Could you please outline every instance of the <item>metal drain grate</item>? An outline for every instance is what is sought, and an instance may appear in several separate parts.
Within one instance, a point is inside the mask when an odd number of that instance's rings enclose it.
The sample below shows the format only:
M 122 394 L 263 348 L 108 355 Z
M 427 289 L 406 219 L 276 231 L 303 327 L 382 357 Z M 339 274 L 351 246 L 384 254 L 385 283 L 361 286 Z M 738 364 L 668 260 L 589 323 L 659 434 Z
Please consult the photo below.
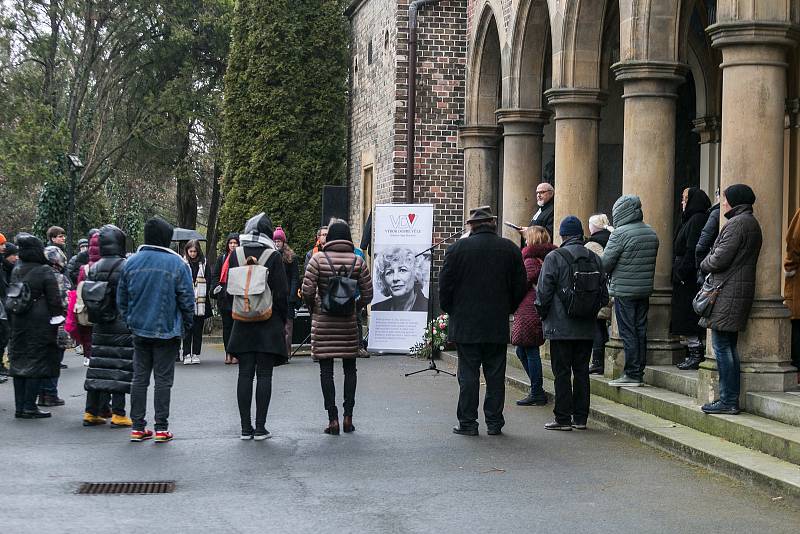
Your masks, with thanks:
M 89 495 L 112 494 L 143 495 L 141 494 L 158 494 L 173 493 L 176 487 L 175 481 L 154 481 L 150 482 L 82 482 L 77 490 L 77 494 Z

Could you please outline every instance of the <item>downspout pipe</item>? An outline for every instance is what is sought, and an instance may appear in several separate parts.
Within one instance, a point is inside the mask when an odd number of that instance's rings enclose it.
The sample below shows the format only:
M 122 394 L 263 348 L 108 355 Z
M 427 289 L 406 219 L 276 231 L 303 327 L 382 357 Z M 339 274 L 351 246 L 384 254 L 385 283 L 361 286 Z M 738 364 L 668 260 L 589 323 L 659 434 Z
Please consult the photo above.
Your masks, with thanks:
M 417 45 L 418 11 L 425 5 L 437 2 L 439 0 L 415 0 L 410 3 L 408 8 L 409 28 L 408 68 L 407 79 L 407 135 L 405 197 L 406 203 L 414 203 L 415 148 L 416 91 L 417 55 Z

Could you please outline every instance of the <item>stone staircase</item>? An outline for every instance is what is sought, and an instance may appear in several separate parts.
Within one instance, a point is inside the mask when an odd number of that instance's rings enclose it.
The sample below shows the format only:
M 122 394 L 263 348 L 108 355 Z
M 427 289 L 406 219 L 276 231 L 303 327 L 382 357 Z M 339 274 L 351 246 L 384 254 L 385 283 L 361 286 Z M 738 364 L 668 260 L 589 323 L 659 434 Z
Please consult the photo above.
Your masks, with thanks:
M 700 411 L 697 396 L 698 380 L 697 371 L 682 371 L 673 366 L 652 366 L 647 368 L 645 377 L 646 387 L 609 387 L 610 378 L 596 375 L 591 376 L 591 419 L 606 426 L 631 434 L 644 442 L 700 465 L 758 486 L 772 493 L 800 500 L 800 389 L 782 393 L 749 393 L 747 401 L 749 411 L 736 416 L 707 415 Z M 513 347 L 509 347 L 507 381 L 512 386 L 525 390 L 529 387 L 528 379 L 514 353 Z M 553 377 L 546 348 L 543 352 L 543 368 L 546 392 L 553 393 Z M 444 357 L 452 361 L 457 361 L 456 353 L 445 353 Z

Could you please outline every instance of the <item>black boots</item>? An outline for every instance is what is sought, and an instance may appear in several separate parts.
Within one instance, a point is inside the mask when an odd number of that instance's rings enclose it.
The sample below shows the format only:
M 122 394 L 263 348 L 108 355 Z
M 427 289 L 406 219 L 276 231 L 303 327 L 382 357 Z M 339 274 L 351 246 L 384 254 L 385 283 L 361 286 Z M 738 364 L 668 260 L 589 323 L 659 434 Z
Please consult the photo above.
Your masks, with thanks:
M 678 369 L 685 370 L 695 370 L 699 369 L 699 365 L 705 360 L 705 349 L 703 345 L 692 347 L 688 347 L 688 355 L 685 361 L 677 364 Z
M 589 368 L 589 374 L 597 374 L 602 375 L 604 372 L 604 349 L 596 350 L 598 349 L 593 349 L 592 353 L 592 357 Z

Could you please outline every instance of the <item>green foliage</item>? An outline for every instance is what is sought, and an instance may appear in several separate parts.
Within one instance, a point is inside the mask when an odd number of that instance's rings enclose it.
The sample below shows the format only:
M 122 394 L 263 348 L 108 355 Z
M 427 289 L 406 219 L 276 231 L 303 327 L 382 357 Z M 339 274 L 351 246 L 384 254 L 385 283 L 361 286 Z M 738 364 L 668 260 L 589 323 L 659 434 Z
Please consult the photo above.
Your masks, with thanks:
M 238 0 L 234 14 L 233 38 L 225 84 L 225 118 L 223 139 L 225 152 L 224 200 L 219 223 L 220 234 L 241 229 L 247 218 L 263 210 L 285 228 L 293 246 L 299 251 L 311 244 L 320 220 L 322 185 L 344 183 L 345 174 L 347 73 L 348 69 L 348 39 L 343 0 Z

